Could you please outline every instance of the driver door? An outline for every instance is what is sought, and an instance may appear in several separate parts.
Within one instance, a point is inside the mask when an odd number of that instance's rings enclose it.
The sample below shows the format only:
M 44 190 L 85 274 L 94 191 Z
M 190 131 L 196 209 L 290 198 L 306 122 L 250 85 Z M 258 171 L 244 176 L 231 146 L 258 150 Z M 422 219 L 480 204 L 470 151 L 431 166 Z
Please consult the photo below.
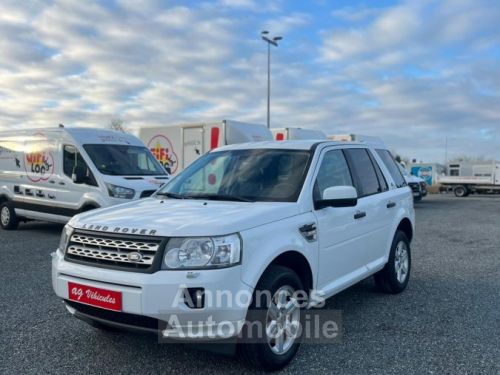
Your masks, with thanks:
M 328 294 L 343 289 L 346 285 L 351 284 L 352 280 L 356 280 L 367 271 L 366 264 L 365 250 L 362 245 L 362 239 L 364 228 L 363 223 L 354 218 L 358 207 L 327 207 L 314 210 L 317 220 L 319 237 L 319 267 L 318 286 Z M 331 149 L 324 152 L 314 187 L 313 199 L 316 200 L 321 197 L 324 190 L 329 187 L 338 186 L 355 186 L 344 152 L 340 149 Z
M 82 203 L 84 194 L 96 188 L 97 183 L 89 167 L 76 147 L 65 143 L 62 147 L 62 167 L 59 173 L 59 178 L 56 184 L 57 188 L 54 200 L 57 204 L 62 206 L 64 213 L 60 213 L 65 216 L 72 216 L 78 212 Z M 84 176 L 82 183 L 75 183 L 71 177 L 74 175 Z

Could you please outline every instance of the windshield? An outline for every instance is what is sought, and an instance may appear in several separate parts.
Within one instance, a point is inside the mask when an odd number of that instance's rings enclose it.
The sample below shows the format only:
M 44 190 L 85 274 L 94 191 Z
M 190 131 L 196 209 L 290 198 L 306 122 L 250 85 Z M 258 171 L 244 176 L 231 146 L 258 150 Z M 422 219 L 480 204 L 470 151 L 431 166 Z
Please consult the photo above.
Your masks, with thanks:
M 86 144 L 83 147 L 98 170 L 102 173 L 108 175 L 129 176 L 152 175 L 163 175 L 167 173 L 146 147 L 125 145 L 107 144 Z
M 270 201 L 289 202 L 296 201 L 300 193 L 305 177 L 310 156 L 309 150 L 251 149 L 249 150 L 232 150 L 209 153 L 198 159 L 163 188 L 157 194 L 179 199 L 201 199 L 251 201 Z

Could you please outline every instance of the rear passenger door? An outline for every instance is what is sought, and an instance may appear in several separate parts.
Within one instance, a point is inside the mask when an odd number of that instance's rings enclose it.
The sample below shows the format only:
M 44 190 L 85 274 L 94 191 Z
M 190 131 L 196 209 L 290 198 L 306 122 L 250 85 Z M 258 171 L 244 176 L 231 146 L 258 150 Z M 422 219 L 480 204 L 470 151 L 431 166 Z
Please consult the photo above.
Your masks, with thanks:
M 390 210 L 392 209 L 388 184 L 378 164 L 368 148 L 347 148 L 345 152 L 348 163 L 353 175 L 354 183 L 358 193 L 358 204 L 356 208 L 355 219 L 362 228 L 363 233 L 360 239 L 360 245 L 363 249 L 363 256 L 368 269 L 374 268 L 385 261 L 384 256 L 387 249 L 387 240 L 389 229 L 392 223 Z

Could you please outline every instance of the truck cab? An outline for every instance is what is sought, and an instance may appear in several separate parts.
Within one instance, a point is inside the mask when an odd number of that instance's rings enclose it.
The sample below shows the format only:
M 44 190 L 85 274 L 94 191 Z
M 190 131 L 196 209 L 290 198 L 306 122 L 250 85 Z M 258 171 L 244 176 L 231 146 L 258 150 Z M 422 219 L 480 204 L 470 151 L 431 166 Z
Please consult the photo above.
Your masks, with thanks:
M 64 301 L 69 313 L 100 329 L 114 327 L 152 332 L 170 340 L 216 340 L 236 338 L 243 357 L 252 365 L 265 370 L 276 370 L 285 366 L 293 359 L 300 345 L 300 333 L 306 310 L 322 305 L 325 299 L 372 275 L 380 289 L 389 293 L 401 293 L 409 282 L 411 266 L 410 246 L 414 230 L 414 212 L 412 195 L 395 161 L 387 150 L 361 143 L 322 141 L 280 141 L 247 143 L 222 147 L 203 155 L 149 198 L 115 207 L 103 208 L 75 216 L 64 229 L 58 249 L 53 253 L 52 280 L 54 292 Z

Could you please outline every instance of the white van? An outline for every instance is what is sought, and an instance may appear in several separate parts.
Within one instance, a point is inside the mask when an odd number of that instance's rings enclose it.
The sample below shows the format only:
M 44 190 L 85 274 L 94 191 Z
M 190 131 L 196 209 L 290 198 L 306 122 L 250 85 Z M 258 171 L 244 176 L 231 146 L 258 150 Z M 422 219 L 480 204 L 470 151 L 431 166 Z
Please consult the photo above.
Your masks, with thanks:
M 109 130 L 90 128 L 61 128 L 37 129 L 0 132 L 0 224 L 5 229 L 15 229 L 20 221 L 32 219 L 65 223 L 75 214 L 100 207 L 104 207 L 148 196 L 154 193 L 169 177 L 163 168 L 139 139 L 132 135 Z
M 273 136 L 276 141 L 293 140 L 327 140 L 328 138 L 325 133 L 319 130 L 288 127 L 287 127 L 285 128 L 273 128 L 272 130 Z
M 273 136 L 269 129 L 263 125 L 239 122 L 230 120 L 194 123 L 169 126 L 140 128 L 139 137 L 147 146 L 169 173 L 173 175 L 177 174 L 202 155 L 211 150 L 225 145 L 259 141 L 269 141 L 273 140 Z

